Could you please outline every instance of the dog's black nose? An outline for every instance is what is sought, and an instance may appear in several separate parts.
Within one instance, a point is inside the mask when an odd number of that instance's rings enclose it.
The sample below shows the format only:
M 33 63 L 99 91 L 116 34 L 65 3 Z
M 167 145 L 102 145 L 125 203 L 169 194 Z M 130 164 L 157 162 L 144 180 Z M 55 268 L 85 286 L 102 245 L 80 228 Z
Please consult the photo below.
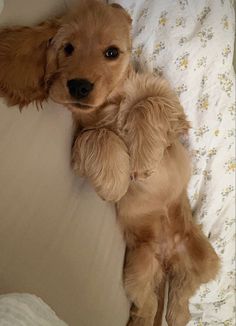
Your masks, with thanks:
M 91 92 L 93 88 L 93 84 L 89 81 L 85 79 L 72 79 L 67 82 L 67 86 L 69 90 L 71 96 L 77 99 L 80 99 L 88 96 L 90 92 Z

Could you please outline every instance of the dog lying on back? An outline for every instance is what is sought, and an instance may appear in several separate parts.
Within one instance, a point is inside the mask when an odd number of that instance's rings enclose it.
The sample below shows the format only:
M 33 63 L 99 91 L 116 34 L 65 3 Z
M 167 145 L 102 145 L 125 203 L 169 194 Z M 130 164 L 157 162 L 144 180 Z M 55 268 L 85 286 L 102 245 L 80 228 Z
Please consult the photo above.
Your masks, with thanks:
M 6 99 L 9 105 L 17 105 L 21 108 L 32 102 L 40 103 L 49 97 L 71 111 L 78 127 L 72 155 L 74 169 L 80 175 L 88 178 L 97 192 L 104 200 L 116 202 L 118 220 L 122 229 L 127 246 L 124 270 L 124 284 L 128 297 L 132 303 L 128 325 L 141 326 L 161 325 L 165 282 L 169 281 L 169 288 L 166 320 L 169 326 L 185 326 L 190 318 L 188 305 L 189 299 L 201 285 L 215 278 L 219 267 L 219 261 L 217 255 L 198 225 L 194 223 L 186 191 L 190 175 L 190 163 L 188 154 L 179 140 L 179 136 L 188 132 L 189 124 L 178 99 L 165 80 L 148 74 L 135 73 L 130 62 L 131 46 L 130 33 L 131 19 L 123 8 L 115 4 L 108 5 L 92 0 L 81 2 L 77 9 L 33 27 L 6 28 L 0 31 L 0 95 Z

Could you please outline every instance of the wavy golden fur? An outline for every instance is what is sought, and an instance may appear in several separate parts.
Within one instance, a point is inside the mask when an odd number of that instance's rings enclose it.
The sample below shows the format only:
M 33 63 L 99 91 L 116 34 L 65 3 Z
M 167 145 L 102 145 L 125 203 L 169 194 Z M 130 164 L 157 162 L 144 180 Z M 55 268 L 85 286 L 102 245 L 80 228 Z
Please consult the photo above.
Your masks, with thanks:
M 187 152 L 178 137 L 188 132 L 189 124 L 178 99 L 165 80 L 148 74 L 134 72 L 130 60 L 131 45 L 130 36 L 131 18 L 120 5 L 106 5 L 94 0 L 80 2 L 78 8 L 58 18 L 49 20 L 35 27 L 6 28 L 0 31 L 0 95 L 4 97 L 10 105 L 17 104 L 21 107 L 33 101 L 40 102 L 50 97 L 56 102 L 64 104 L 72 113 L 78 127 L 73 148 L 73 167 L 79 175 L 87 177 L 99 195 L 105 200 L 116 203 L 118 220 L 122 229 L 127 246 L 124 270 L 124 285 L 128 296 L 132 304 L 128 326 L 161 326 L 165 281 L 169 281 L 169 288 L 166 320 L 169 326 L 185 326 L 190 318 L 188 303 L 190 298 L 202 283 L 208 282 L 216 276 L 219 266 L 219 261 L 217 255 L 198 225 L 193 220 L 187 194 L 187 187 L 190 176 L 190 160 Z M 113 58 L 107 58 L 107 51 L 112 51 Z M 82 79 L 83 89 L 78 86 Z

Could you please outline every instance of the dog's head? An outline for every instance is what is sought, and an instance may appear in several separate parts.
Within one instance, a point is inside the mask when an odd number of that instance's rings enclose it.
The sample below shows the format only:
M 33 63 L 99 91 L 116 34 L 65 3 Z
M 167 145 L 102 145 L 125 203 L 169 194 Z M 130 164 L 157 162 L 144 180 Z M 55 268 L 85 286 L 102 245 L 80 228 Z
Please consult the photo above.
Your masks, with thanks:
M 7 29 L 0 31 L 0 95 L 8 99 L 8 103 L 23 106 L 33 101 L 41 101 L 49 96 L 55 101 L 63 104 L 73 111 L 78 110 L 90 110 L 101 106 L 115 87 L 119 85 L 126 76 L 129 64 L 131 48 L 130 33 L 131 19 L 123 8 L 115 4 L 108 5 L 94 0 L 83 0 L 79 6 L 62 17 L 48 21 L 33 28 Z

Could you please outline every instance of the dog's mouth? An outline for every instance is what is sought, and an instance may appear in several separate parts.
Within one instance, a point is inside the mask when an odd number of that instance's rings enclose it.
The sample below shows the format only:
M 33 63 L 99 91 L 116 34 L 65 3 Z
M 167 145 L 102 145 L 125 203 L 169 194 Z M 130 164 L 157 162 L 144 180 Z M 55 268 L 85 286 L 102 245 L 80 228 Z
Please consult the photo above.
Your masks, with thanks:
M 96 101 L 94 98 L 94 94 L 88 94 L 88 96 L 85 96 L 81 98 L 74 98 L 70 93 L 67 86 L 66 79 L 61 78 L 61 79 L 56 82 L 55 81 L 50 89 L 49 95 L 52 100 L 57 103 L 61 104 L 67 108 L 70 111 L 74 113 L 79 112 L 89 112 L 94 111 L 100 107 L 105 102 L 107 97 L 106 96 L 102 96 L 96 97 Z
M 74 103 L 76 102 L 69 103 L 69 106 L 72 106 L 78 109 L 86 110 L 93 109 L 97 108 L 97 106 L 83 103 L 79 101 L 78 102 Z
M 62 104 L 67 107 L 70 111 L 75 113 L 81 111 L 86 112 L 90 112 L 96 110 L 98 106 L 87 104 L 83 103 L 79 101 L 75 102 L 73 101 L 63 102 Z
M 78 110 L 85 111 L 90 111 L 95 109 L 99 106 L 98 105 L 86 103 L 81 100 L 74 99 L 71 97 L 70 96 L 67 91 L 66 88 L 63 88 L 65 92 L 64 91 L 64 95 L 66 92 L 67 94 L 63 96 L 63 92 L 59 92 L 58 90 L 50 92 L 49 97 L 55 102 L 61 104 L 69 109 L 69 110 L 74 111 Z

